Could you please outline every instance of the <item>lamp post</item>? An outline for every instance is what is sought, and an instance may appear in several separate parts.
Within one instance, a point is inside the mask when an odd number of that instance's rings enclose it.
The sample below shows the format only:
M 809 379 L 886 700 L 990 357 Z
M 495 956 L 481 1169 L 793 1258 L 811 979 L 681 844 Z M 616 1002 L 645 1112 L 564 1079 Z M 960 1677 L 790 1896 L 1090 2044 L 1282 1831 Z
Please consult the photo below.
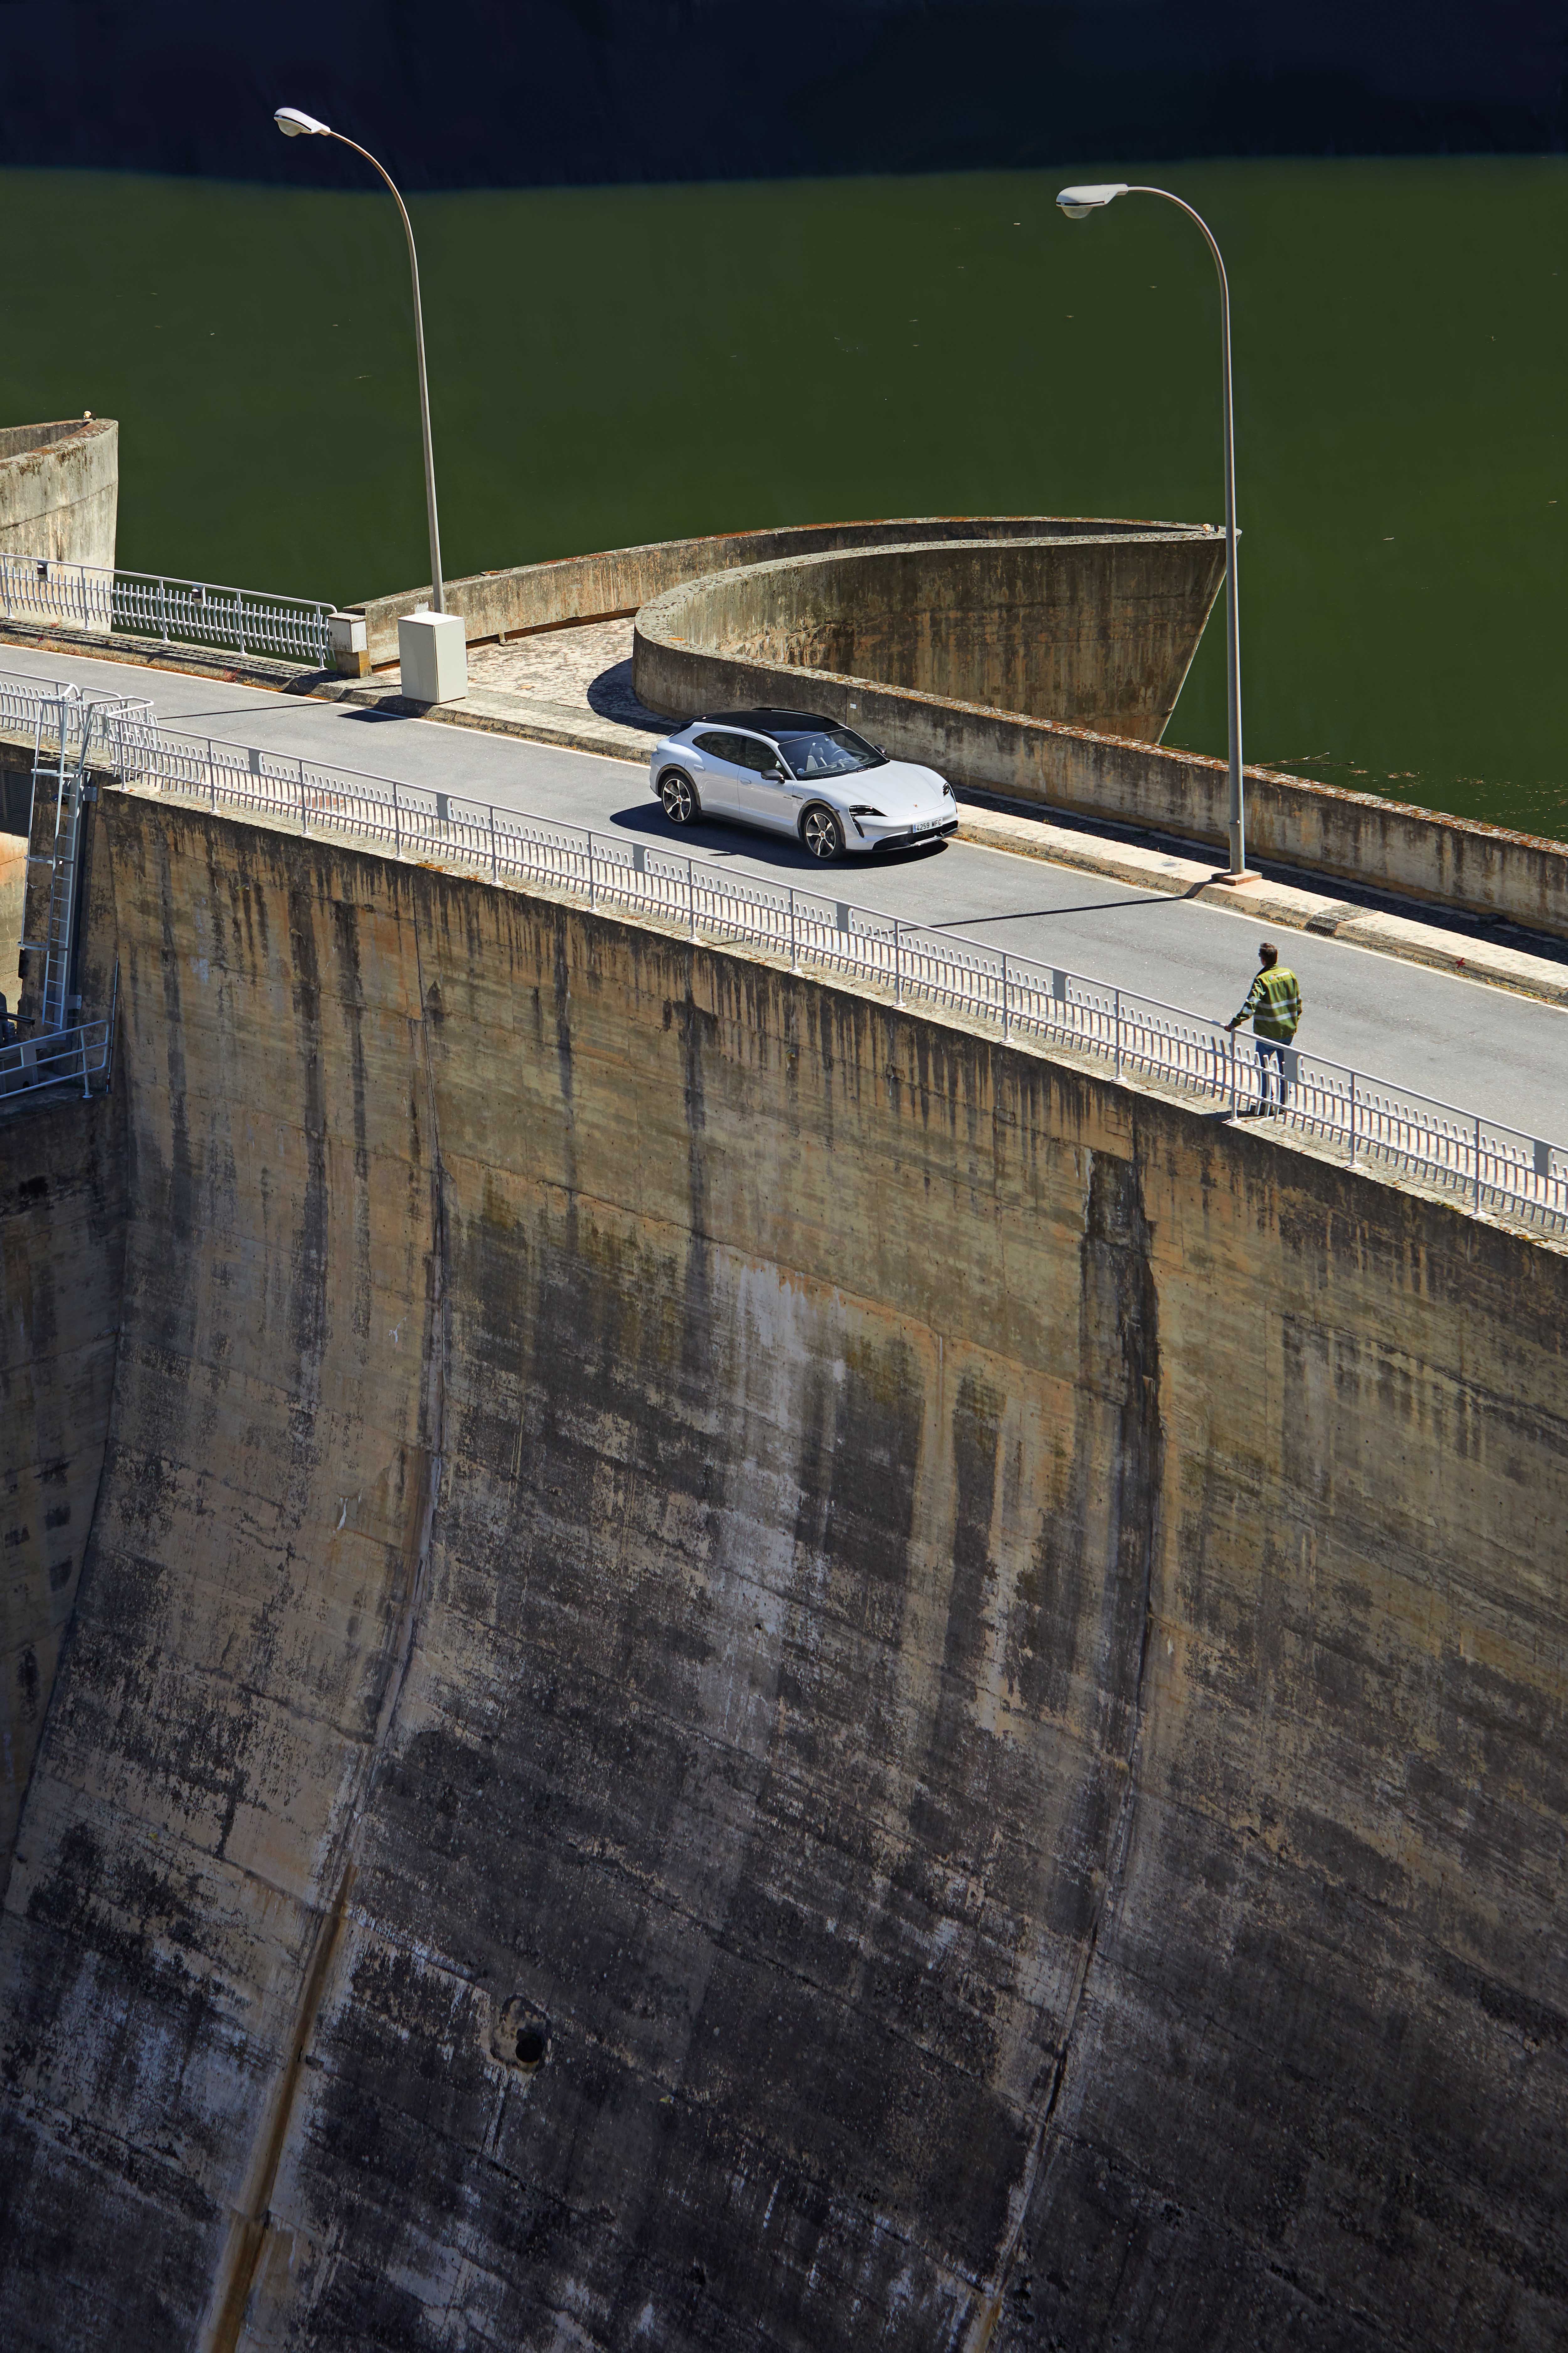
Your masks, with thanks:
M 395 201 L 407 239 L 412 283 L 432 577 L 432 607 L 438 615 L 446 610 L 440 554 L 428 393 L 417 259 L 411 223 L 400 193 L 386 171 L 366 149 L 297 108 L 284 107 L 276 110 L 274 120 L 285 136 L 318 135 L 336 139 L 366 160 L 382 178 Z
M 1245 817 L 1237 599 L 1237 540 L 1230 308 L 1227 278 L 1218 245 L 1200 214 L 1171 192 L 1158 188 L 1123 184 L 1098 184 L 1064 188 L 1055 201 L 1068 218 L 1080 219 L 1126 194 L 1148 194 L 1170 202 L 1197 224 L 1212 253 L 1218 276 L 1222 312 L 1223 427 L 1226 554 L 1226 612 L 1229 798 L 1228 819 L 1230 868 L 1215 879 L 1233 885 L 1258 879 L 1246 866 Z

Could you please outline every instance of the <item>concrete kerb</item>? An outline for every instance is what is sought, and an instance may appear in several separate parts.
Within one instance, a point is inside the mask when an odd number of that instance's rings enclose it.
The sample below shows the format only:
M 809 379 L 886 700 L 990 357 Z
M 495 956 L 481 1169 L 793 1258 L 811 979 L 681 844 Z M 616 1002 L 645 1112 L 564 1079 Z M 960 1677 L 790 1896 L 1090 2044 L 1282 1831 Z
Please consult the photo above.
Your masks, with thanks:
M 14 619 L 0 619 L 0 642 L 31 649 L 216 679 L 224 682 L 250 685 L 291 695 L 310 695 L 338 683 L 335 674 L 278 658 L 244 655 L 221 648 L 210 649 L 119 633 L 103 635 L 70 632 Z
M 982 846 L 1105 877 L 1131 886 L 1194 901 L 1256 922 L 1306 932 L 1555 1004 L 1568 1005 L 1568 959 L 1537 955 L 1376 905 L 1331 897 L 1271 876 L 1239 889 L 1218 884 L 1214 864 L 1132 840 L 1115 840 L 1026 814 L 963 800 L 958 838 Z

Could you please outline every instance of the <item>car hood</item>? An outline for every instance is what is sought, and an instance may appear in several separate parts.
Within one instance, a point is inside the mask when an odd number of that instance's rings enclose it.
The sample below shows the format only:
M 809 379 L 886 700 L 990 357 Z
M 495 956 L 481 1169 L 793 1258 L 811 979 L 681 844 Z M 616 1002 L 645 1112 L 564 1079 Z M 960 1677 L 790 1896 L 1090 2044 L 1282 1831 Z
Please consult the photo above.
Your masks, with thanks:
M 847 776 L 811 781 L 825 799 L 842 811 L 859 805 L 872 806 L 890 819 L 915 819 L 938 814 L 946 807 L 942 776 L 928 767 L 909 762 L 890 761 L 885 765 Z

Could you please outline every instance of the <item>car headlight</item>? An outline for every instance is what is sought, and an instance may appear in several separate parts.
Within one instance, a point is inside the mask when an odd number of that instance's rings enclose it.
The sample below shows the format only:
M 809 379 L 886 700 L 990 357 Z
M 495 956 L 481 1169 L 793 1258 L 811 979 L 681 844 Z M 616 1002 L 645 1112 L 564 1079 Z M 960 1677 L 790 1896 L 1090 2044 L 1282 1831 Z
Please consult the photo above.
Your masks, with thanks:
M 858 818 L 863 817 L 882 818 L 885 814 L 878 808 L 868 805 L 852 805 L 848 813 L 852 816 Z
M 951 799 L 955 799 L 956 796 L 951 783 L 944 780 L 942 786 L 943 796 Z

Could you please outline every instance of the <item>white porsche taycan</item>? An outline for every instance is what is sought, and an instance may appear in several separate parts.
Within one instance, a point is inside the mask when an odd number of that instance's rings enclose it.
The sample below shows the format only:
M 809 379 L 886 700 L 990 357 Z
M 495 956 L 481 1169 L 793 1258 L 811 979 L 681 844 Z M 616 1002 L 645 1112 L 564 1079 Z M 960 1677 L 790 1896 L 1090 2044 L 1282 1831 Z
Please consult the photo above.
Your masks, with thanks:
M 819 715 L 773 708 L 714 712 L 693 721 L 658 743 L 650 761 L 651 786 L 671 824 L 685 827 L 700 818 L 730 819 L 798 839 L 812 857 L 826 861 L 844 854 L 866 854 L 949 836 L 957 829 L 958 811 L 952 787 L 938 773 L 923 765 L 891 759 L 854 731 Z

